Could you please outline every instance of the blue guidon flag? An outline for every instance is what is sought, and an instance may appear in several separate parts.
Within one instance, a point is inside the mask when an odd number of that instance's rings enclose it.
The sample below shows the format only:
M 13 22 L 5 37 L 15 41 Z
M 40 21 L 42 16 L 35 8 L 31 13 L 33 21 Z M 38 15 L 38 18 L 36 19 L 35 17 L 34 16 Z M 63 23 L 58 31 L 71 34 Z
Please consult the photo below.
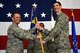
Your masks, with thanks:
M 73 12 L 72 13 L 72 35 L 73 47 L 73 53 L 78 53 L 78 48 L 77 44 L 78 44 L 77 40 L 76 33 L 75 25 Z

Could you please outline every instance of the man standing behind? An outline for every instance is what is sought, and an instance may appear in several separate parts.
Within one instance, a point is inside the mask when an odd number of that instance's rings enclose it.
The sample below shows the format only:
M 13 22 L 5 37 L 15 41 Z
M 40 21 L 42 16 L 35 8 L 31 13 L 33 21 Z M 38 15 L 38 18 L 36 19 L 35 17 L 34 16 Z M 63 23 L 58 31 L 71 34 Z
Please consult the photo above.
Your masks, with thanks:
M 33 40 L 33 43 L 29 43 L 28 48 L 27 48 L 27 53 L 42 53 L 42 48 L 41 47 L 40 39 L 37 38 L 35 40 Z M 37 37 L 38 37 L 39 33 L 41 33 L 42 36 L 42 39 L 43 39 L 49 35 L 43 34 L 43 32 L 42 31 L 40 31 L 37 29 Z M 48 51 L 50 51 L 48 50 L 47 44 L 43 44 L 44 47 L 44 53 L 50 53 Z M 39 23 L 42 28 L 45 28 L 44 23 Z M 32 45 L 33 45 L 33 46 Z M 32 46 L 32 47 L 31 47 Z
M 26 39 L 34 39 L 34 37 L 31 33 L 35 30 L 25 30 L 21 29 L 18 25 L 20 23 L 21 19 L 21 17 L 19 13 L 17 12 L 16 12 L 12 14 L 12 23 L 9 27 L 7 32 L 8 36 L 8 39 L 6 49 L 6 53 L 23 53 L 23 49 L 24 51 L 23 46 L 23 40 Z
M 41 45 L 40 39 L 37 38 L 35 41 L 35 44 L 34 45 L 36 46 L 34 47 L 34 53 L 42 53 L 42 46 Z M 37 36 L 38 37 L 38 36 L 42 36 L 42 39 L 43 39 L 48 36 L 48 35 L 45 34 L 43 32 L 38 30 L 38 34 L 37 35 L 39 35 Z M 50 53 L 48 48 L 48 49 L 47 44 L 43 44 L 43 48 L 44 48 L 44 53 Z M 39 23 L 40 26 L 43 28 L 45 28 L 45 26 L 44 23 Z M 39 34 L 39 33 L 41 33 Z M 40 34 L 42 34 L 40 35 Z
M 51 31 L 49 35 L 50 36 L 48 36 L 44 39 L 46 42 L 50 40 L 54 39 L 54 42 L 52 43 L 50 43 L 51 50 L 54 50 L 54 52 L 49 52 L 52 53 L 71 53 L 71 51 L 69 39 L 68 37 L 69 33 L 69 27 L 68 20 L 68 16 L 61 11 L 62 7 L 61 3 L 57 1 L 53 4 L 53 8 L 57 15 L 56 22 L 54 27 Z M 43 29 L 43 33 L 44 33 L 48 34 L 48 30 L 47 32 L 46 30 L 42 28 L 37 24 L 38 25 L 37 28 L 42 29 Z

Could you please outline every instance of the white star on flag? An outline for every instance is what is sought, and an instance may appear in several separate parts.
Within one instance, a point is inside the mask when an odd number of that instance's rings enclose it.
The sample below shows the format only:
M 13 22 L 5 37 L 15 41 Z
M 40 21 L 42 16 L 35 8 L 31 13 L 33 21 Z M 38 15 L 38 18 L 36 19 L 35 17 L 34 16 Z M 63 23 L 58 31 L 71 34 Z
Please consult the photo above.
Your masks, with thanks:
M 9 12 L 7 15 L 7 17 L 11 17 L 12 14 Z
M 34 7 L 37 8 L 37 4 L 35 3 L 31 5 Z
M 21 4 L 17 3 L 15 6 L 17 7 L 15 8 L 20 8 Z
M 30 15 L 26 12 L 24 15 L 24 17 L 28 17 Z
M 3 8 L 4 4 L 0 3 L 0 7 Z
M 47 15 L 43 12 L 41 15 L 41 17 L 45 17 Z

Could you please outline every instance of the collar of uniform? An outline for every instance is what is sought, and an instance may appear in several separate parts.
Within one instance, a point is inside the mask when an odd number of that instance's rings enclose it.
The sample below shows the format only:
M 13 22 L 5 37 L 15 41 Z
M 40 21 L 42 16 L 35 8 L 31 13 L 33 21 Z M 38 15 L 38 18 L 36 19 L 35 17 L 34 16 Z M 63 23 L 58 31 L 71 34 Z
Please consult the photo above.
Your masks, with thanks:
M 58 15 L 57 16 L 56 21 L 58 21 L 59 17 L 64 13 L 62 12 Z
M 62 11 L 57 17 L 60 17 L 63 13 Z
M 19 26 L 15 23 L 12 23 L 13 26 L 17 27 Z

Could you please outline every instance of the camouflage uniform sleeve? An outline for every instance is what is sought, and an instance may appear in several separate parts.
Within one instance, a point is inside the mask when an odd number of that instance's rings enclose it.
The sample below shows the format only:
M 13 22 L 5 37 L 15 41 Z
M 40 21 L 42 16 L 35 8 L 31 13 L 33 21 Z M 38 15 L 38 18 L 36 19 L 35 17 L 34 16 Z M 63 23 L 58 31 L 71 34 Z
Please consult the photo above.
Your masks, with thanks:
M 24 30 L 25 32 L 29 31 L 33 34 L 36 30 L 36 27 L 33 28 L 28 30 Z
M 50 31 L 44 28 L 42 31 L 45 36 L 43 36 L 43 41 L 50 33 Z
M 50 36 L 47 36 L 44 40 L 46 41 L 51 40 L 55 37 L 60 33 L 62 28 L 63 28 L 68 21 L 68 17 L 66 16 L 63 16 L 59 17 L 58 21 L 56 21 L 56 23 L 54 27 L 51 31 L 49 35 Z
M 49 35 L 50 31 L 46 29 L 43 29 L 43 33 L 46 35 Z
M 14 36 L 15 36 L 21 39 L 34 39 L 34 35 L 33 35 L 31 30 L 26 30 L 26 31 L 18 27 L 13 27 L 13 30 L 14 34 L 13 32 Z

